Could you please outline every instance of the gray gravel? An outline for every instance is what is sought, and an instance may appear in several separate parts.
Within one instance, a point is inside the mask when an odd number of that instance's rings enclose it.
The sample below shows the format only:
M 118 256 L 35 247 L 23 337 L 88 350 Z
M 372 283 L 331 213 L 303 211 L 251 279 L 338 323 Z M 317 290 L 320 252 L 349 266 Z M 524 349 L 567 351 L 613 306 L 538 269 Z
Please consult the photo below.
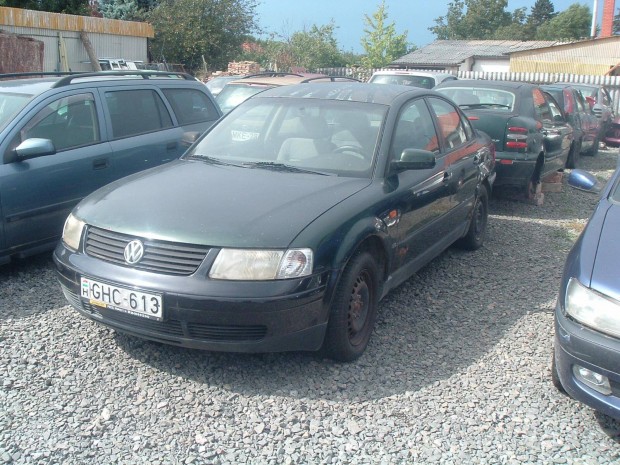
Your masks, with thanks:
M 451 249 L 387 297 L 381 304 L 378 325 L 365 356 L 353 364 L 339 364 L 304 353 L 249 355 L 210 353 L 165 346 L 114 333 L 85 319 L 67 306 L 56 282 L 50 256 L 42 256 L 0 268 L 0 463 L 24 464 L 398 464 L 415 463 L 476 464 L 546 463 L 605 464 L 620 463 L 620 424 L 556 392 L 550 381 L 554 305 L 564 257 L 595 206 L 596 196 L 565 187 L 562 193 L 548 193 L 541 208 L 503 198 L 493 200 L 488 238 L 484 249 L 471 253 Z M 618 150 L 604 150 L 597 157 L 583 159 L 583 166 L 607 178 L 615 167 Z

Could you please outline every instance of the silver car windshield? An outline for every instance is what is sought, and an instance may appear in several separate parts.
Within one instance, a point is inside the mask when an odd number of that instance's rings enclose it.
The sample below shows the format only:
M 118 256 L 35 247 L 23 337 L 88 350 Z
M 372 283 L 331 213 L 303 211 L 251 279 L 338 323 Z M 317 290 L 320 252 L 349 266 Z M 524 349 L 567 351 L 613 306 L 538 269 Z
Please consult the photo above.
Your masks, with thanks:
M 4 128 L 20 110 L 26 106 L 33 96 L 28 94 L 14 93 L 0 92 L 0 129 Z
M 333 100 L 278 98 L 253 98 L 246 101 L 220 121 L 198 144 L 186 154 L 185 158 L 202 158 L 243 166 L 271 169 L 284 166 L 308 171 L 355 177 L 370 177 L 372 170 L 381 127 L 386 113 L 386 107 L 378 104 Z

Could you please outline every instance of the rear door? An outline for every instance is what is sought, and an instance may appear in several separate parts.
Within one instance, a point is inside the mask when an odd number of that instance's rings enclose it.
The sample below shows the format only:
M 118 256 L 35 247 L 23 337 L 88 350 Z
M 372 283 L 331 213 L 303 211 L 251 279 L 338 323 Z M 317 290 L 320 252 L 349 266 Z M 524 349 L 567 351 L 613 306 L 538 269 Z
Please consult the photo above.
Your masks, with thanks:
M 544 139 L 545 157 L 544 173 L 547 173 L 564 168 L 568 155 L 573 137 L 572 128 L 565 119 L 562 112 L 556 102 L 549 95 L 545 95 L 539 88 L 534 88 L 532 91 L 535 115 L 536 119 L 542 123 Z
M 101 99 L 105 102 L 104 109 L 113 154 L 112 165 L 115 177 L 120 178 L 136 172 L 160 165 L 178 158 L 184 151 L 184 147 L 181 143 L 183 128 L 174 125 L 171 114 L 158 88 L 154 86 L 136 86 L 134 87 L 108 87 L 100 88 Z
M 0 166 L 0 202 L 4 219 L 5 249 L 14 251 L 23 248 L 34 248 L 59 238 L 63 224 L 70 210 L 85 196 L 113 179 L 110 163 L 110 146 L 105 140 L 105 128 L 100 124 L 103 118 L 101 104 L 95 91 L 81 89 L 58 94 L 43 101 L 31 110 L 7 136 L 0 146 L 3 162 Z M 50 139 L 54 145 L 57 153 L 19 161 L 14 150 L 21 142 L 32 138 Z

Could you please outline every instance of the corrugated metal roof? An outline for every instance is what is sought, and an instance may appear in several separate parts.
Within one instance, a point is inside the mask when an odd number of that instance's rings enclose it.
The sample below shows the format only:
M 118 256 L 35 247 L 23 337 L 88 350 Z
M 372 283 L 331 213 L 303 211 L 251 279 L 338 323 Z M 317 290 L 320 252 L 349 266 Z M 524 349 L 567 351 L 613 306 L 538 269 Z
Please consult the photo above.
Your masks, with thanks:
M 0 7 L 0 26 L 26 27 L 64 31 L 84 31 L 88 33 L 97 33 L 150 38 L 154 37 L 154 31 L 152 25 L 146 23 L 99 18 L 38 11 L 7 7 Z
M 392 62 L 393 65 L 457 65 L 472 57 L 500 58 L 506 58 L 508 54 L 519 51 L 528 50 L 552 46 L 561 43 L 556 41 L 525 41 L 503 40 L 438 40 L 428 45 L 414 51 Z

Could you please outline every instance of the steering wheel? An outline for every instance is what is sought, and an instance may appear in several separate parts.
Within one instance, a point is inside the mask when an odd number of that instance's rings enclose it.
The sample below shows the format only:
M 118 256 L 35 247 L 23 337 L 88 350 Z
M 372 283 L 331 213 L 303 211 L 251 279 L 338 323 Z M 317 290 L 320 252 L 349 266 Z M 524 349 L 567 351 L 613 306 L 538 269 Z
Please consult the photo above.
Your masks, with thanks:
M 344 145 L 336 147 L 333 151 L 335 153 L 346 153 L 350 155 L 360 159 L 365 160 L 365 157 L 362 151 L 362 148 L 358 146 L 352 145 Z

